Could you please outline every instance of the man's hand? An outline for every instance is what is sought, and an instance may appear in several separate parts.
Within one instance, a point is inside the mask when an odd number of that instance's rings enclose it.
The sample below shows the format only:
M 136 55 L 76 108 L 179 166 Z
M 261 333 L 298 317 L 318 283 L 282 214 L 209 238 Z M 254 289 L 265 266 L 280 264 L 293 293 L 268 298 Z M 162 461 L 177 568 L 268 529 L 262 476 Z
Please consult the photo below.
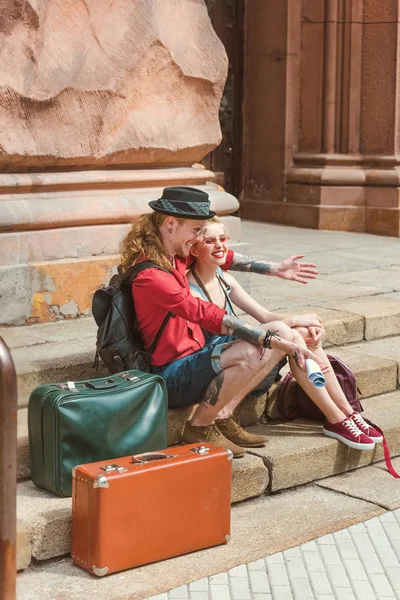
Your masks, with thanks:
M 308 263 L 304 262 L 298 263 L 297 260 L 301 259 L 306 255 L 295 255 L 291 256 L 277 265 L 279 266 L 271 268 L 271 274 L 283 279 L 294 281 L 304 284 L 308 283 L 307 279 L 315 279 L 318 274 L 315 263 Z
M 312 359 L 320 366 L 322 374 L 323 373 L 330 369 L 321 359 L 310 350 L 301 346 L 296 344 L 292 344 L 292 351 L 288 354 L 289 358 L 293 358 L 298 368 L 302 371 L 306 372 L 306 364 L 305 362 L 308 357 Z

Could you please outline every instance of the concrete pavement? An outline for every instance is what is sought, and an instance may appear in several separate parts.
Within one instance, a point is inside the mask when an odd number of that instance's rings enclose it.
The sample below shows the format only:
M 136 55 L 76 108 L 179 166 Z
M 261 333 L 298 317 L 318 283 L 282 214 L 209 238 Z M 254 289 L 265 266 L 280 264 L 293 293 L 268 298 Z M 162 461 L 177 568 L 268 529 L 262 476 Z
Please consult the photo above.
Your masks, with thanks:
M 349 527 L 286 550 L 234 568 L 224 573 L 201 579 L 174 589 L 169 592 L 152 597 L 146 600 L 387 600 L 400 599 L 400 508 Z

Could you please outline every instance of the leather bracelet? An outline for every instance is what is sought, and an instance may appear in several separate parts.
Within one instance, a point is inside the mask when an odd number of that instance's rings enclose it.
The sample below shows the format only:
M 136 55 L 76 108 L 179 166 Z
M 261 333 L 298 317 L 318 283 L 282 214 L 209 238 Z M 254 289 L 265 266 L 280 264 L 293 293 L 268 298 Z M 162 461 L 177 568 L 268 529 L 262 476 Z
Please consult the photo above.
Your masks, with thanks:
M 263 347 L 266 348 L 270 349 L 270 346 L 272 337 L 278 338 L 278 331 L 272 332 L 274 331 L 268 330 L 267 329 L 265 336 L 263 344 Z

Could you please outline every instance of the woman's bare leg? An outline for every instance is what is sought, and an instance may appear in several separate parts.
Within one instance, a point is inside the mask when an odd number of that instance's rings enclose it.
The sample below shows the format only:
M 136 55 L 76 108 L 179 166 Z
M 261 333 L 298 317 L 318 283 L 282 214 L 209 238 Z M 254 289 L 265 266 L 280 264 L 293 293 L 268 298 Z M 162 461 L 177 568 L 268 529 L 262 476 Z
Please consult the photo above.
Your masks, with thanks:
M 326 382 L 325 389 L 335 404 L 344 416 L 342 417 L 348 416 L 353 413 L 353 409 L 349 403 L 338 381 L 325 352 L 320 344 L 316 346 L 310 344 L 308 347 L 320 358 L 321 358 L 328 367 L 324 374 Z M 321 388 L 316 388 L 307 378 L 307 389 L 302 385 L 308 395 L 315 401 L 309 391 L 310 389 L 314 394 L 314 391 Z M 308 332 L 307 328 L 296 328 L 296 333 L 300 335 L 303 339 L 307 340 L 308 336 Z M 305 374 L 297 369 L 300 377 Z M 328 418 L 331 422 L 335 422 L 329 418 Z

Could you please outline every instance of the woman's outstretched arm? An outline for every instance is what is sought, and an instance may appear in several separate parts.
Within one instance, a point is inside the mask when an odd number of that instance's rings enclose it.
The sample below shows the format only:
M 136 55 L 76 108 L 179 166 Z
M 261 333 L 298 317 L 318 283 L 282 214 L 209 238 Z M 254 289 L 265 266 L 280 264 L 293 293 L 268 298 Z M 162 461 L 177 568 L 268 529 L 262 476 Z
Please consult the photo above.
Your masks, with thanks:
M 269 262 L 263 259 L 255 259 L 235 252 L 233 256 L 232 262 L 228 268 L 233 271 L 249 272 L 267 275 L 276 276 L 280 278 L 306 284 L 308 283 L 307 279 L 315 279 L 318 274 L 315 263 L 295 262 L 304 257 L 304 255 L 293 255 L 281 262 Z
M 239 308 L 254 318 L 261 323 L 268 323 L 276 320 L 281 321 L 292 327 L 322 327 L 321 319 L 317 315 L 313 313 L 301 315 L 294 315 L 272 312 L 266 309 L 256 301 L 248 294 L 234 277 L 228 273 L 224 273 L 224 278 L 231 287 L 231 292 L 230 297 L 233 303 Z

